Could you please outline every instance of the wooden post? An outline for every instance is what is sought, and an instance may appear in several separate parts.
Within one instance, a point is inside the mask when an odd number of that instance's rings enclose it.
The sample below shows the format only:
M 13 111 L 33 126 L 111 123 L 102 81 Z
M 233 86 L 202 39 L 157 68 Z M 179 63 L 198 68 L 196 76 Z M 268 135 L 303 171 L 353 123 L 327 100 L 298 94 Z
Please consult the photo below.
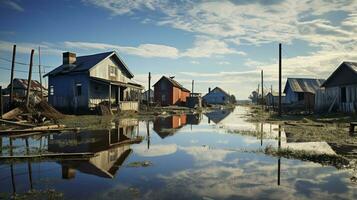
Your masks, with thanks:
M 273 111 L 275 111 L 275 107 L 274 103 L 275 105 L 273 92 L 273 87 L 271 84 L 271 89 L 272 103 L 271 101 L 272 105 Z
M 12 63 L 11 71 L 10 84 L 10 105 L 12 105 L 13 101 L 13 87 L 14 71 L 15 65 L 16 49 L 16 45 L 14 45 L 13 48 Z
M 262 107 L 263 110 L 264 108 L 264 94 L 263 79 L 263 70 L 261 70 L 261 95 L 262 95 L 261 99 L 262 103 L 261 101 Z
M 40 45 L 38 48 L 38 54 L 39 58 L 38 56 L 39 62 L 38 60 L 39 64 L 39 77 L 41 88 L 40 87 L 41 96 L 41 100 L 43 100 L 43 89 L 42 80 L 41 65 L 40 50 Z
M 109 82 L 109 108 L 111 114 L 111 85 Z
M 26 101 L 26 107 L 29 107 L 29 100 L 31 88 L 31 83 L 32 73 L 33 59 L 34 51 L 32 48 L 31 52 L 30 61 L 29 67 L 28 82 L 27 86 Z
M 151 95 L 151 90 L 150 92 L 151 86 L 151 72 L 149 72 L 148 79 L 148 86 L 147 101 L 147 105 L 149 108 L 151 99 L 150 97 Z
M 3 111 L 3 99 L 2 90 L 2 86 L 0 86 L 0 119 L 2 119 Z
M 259 94 L 260 88 L 260 84 L 258 83 L 257 97 L 257 105 L 259 105 Z
M 278 115 L 281 116 L 282 112 L 281 104 L 282 102 L 281 103 L 282 96 L 281 98 L 282 92 L 281 80 L 282 78 L 282 54 L 281 56 L 282 52 L 282 46 L 280 42 L 279 44 L 279 110 Z

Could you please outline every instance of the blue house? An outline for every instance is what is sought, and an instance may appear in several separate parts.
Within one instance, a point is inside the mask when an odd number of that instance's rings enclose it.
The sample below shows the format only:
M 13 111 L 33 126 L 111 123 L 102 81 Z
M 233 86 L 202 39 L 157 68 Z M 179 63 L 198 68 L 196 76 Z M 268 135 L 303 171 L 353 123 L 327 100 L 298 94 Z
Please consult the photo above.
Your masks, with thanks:
M 67 52 L 63 53 L 63 64 L 46 74 L 48 77 L 48 100 L 51 105 L 60 110 L 72 111 L 91 110 L 95 109 L 98 105 L 104 103 L 115 109 L 122 110 L 138 110 L 141 91 L 143 87 L 132 80 L 134 76 L 116 52 L 112 51 L 91 55 L 81 56 L 77 57 L 75 53 Z
M 303 105 L 309 108 L 313 108 L 315 103 L 315 94 L 317 90 L 318 90 L 325 80 L 323 79 L 319 79 L 299 78 L 288 78 L 284 89 L 284 93 L 286 94 L 285 99 L 285 103 L 289 104 L 302 105 Z
M 209 91 L 204 97 L 203 95 L 203 99 L 206 103 L 211 104 L 225 104 L 232 103 L 231 100 L 231 95 L 230 95 L 225 91 L 219 87 L 216 87 L 211 91 L 209 87 Z

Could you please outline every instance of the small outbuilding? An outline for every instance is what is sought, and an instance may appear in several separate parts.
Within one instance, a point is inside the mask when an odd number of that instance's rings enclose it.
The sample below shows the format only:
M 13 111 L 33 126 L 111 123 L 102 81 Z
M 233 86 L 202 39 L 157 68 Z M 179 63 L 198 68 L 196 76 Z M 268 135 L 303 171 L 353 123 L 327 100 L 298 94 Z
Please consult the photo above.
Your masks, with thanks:
M 322 85 L 321 89 L 316 97 L 317 104 L 315 108 L 319 111 L 332 111 L 332 110 L 344 112 L 356 112 L 357 106 L 357 62 L 342 62 L 337 68 L 327 79 Z
M 212 91 L 209 87 L 209 89 L 207 94 L 203 96 L 203 101 L 208 104 L 225 104 L 232 103 L 231 99 L 231 95 L 230 95 L 225 91 L 221 88 L 219 87 L 215 87 Z
M 274 92 L 270 92 L 266 95 L 265 99 L 267 107 L 268 106 L 273 106 L 273 107 L 278 105 L 279 103 L 279 94 L 280 93 L 272 91 Z M 285 104 L 285 94 L 282 94 L 281 99 L 281 103 L 284 104 Z
M 149 102 L 153 102 L 154 100 L 154 90 L 150 89 L 151 90 L 147 90 L 141 94 L 141 98 L 142 102 L 146 102 L 145 103 L 149 100 Z
M 309 109 L 310 110 L 314 108 L 315 100 L 315 94 L 317 90 L 318 90 L 325 80 L 324 79 L 320 79 L 298 78 L 288 78 L 284 89 L 285 97 L 285 103 L 288 104 L 292 104 L 298 106 L 304 106 L 304 107 Z
M 169 77 L 163 76 L 153 85 L 154 89 L 154 101 L 159 104 L 163 106 L 176 105 L 185 105 L 188 97 L 190 96 L 190 90 L 189 90 L 184 87 L 172 77 Z

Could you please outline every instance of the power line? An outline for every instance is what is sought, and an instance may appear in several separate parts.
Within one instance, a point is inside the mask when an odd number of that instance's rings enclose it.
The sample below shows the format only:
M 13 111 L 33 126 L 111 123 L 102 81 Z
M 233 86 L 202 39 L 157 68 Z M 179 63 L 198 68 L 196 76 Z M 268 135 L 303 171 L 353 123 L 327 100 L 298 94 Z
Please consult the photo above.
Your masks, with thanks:
M 15 72 L 28 73 L 28 71 L 24 70 L 14 70 Z M 0 70 L 5 70 L 10 71 L 12 70 L 5 67 L 0 67 Z M 31 73 L 39 73 L 39 71 L 34 71 Z
M 15 61 L 15 63 L 20 65 L 29 66 L 29 63 L 27 63 Z M 0 57 L 0 60 L 6 61 L 11 63 L 12 61 L 9 59 L 4 58 Z M 54 66 L 44 65 L 40 65 L 43 67 L 49 68 L 56 67 Z

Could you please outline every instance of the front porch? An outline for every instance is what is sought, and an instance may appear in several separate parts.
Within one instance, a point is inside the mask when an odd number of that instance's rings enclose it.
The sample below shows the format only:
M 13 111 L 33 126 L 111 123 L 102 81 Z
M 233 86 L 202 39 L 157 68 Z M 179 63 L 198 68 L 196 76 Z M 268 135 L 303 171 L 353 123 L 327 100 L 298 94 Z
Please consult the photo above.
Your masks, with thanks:
M 95 78 L 90 79 L 89 95 L 89 108 L 95 108 L 100 104 L 104 103 L 108 105 L 112 111 L 124 111 L 129 110 L 138 111 L 139 107 L 140 97 L 142 88 L 140 85 L 136 85 L 128 83 L 124 83 L 116 81 L 112 81 Z

